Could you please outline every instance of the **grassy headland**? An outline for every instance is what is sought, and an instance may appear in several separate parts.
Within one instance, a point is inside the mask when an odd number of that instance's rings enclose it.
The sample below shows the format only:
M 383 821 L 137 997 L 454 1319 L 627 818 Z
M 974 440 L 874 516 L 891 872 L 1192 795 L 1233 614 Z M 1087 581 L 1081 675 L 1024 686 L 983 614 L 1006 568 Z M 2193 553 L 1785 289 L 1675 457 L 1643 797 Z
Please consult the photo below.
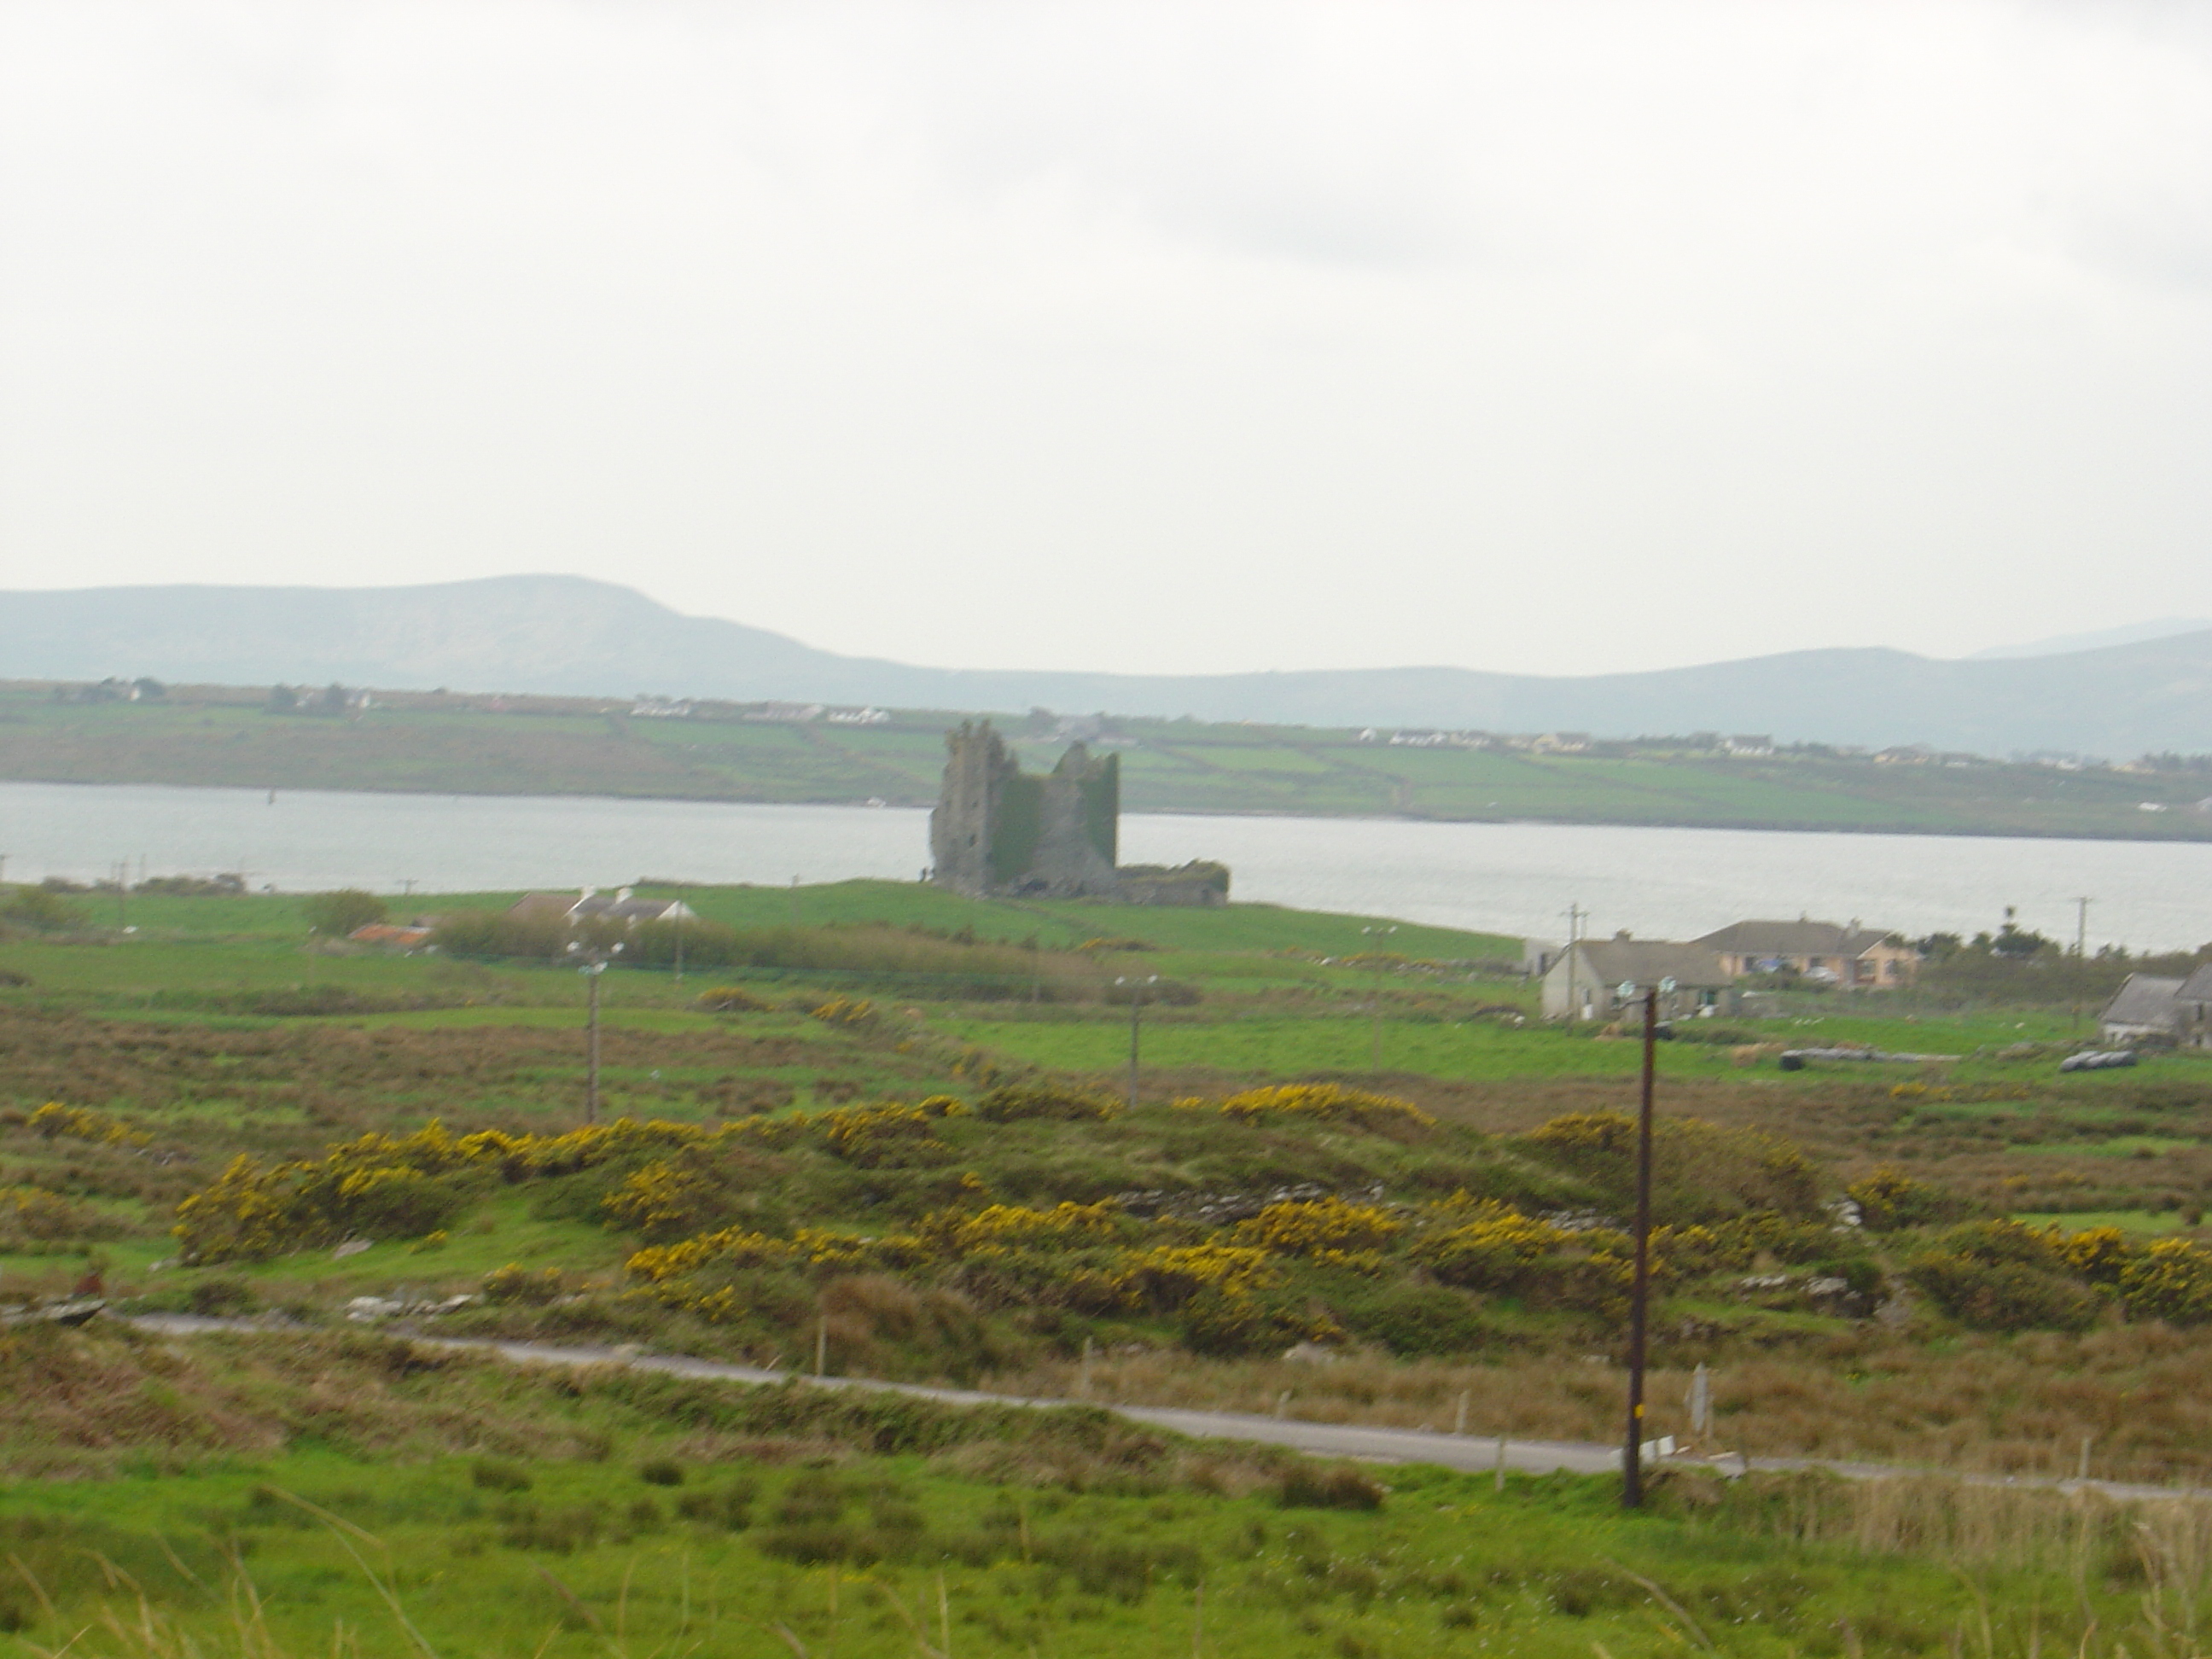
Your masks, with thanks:
M 1873 757 L 1809 746 L 1765 753 L 1724 753 L 1705 740 L 1665 738 L 1553 753 L 1446 735 L 1115 719 L 1093 737 L 1121 754 L 1125 807 L 1143 811 L 1389 816 L 1438 819 L 2166 839 L 2212 838 L 2212 814 L 2198 809 L 2212 782 L 2202 768 L 2068 769 L 1899 750 Z M 937 796 L 944 732 L 963 715 L 906 710 L 870 725 L 761 719 L 740 706 L 698 705 L 680 717 L 635 716 L 623 701 L 379 693 L 368 708 L 325 714 L 270 708 L 266 690 L 174 687 L 156 702 L 58 702 L 49 687 L 0 687 L 0 779 L 474 793 L 587 794 L 761 802 L 932 804 Z M 1067 739 L 1055 720 L 1002 720 L 1032 768 L 1048 766 Z

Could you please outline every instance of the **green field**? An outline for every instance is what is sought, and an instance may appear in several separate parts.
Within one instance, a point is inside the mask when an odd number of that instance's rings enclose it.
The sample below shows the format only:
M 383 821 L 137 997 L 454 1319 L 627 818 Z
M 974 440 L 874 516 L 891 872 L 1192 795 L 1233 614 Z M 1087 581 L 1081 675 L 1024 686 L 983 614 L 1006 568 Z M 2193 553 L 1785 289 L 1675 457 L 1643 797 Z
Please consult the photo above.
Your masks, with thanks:
M 1880 1654 L 2195 1654 L 2211 1579 L 2197 1520 L 1995 1486 L 1670 1477 L 1651 1513 L 1621 1518 L 1606 1482 L 1319 1470 L 1281 1452 L 1185 1443 L 1085 1412 L 1038 1414 L 504 1366 L 410 1346 L 404 1332 L 641 1347 L 987 1391 L 1567 1440 L 1610 1438 L 1621 1413 L 1626 1142 L 1641 1047 L 1632 1033 L 1547 1027 L 1504 938 L 1403 925 L 1372 955 L 1376 919 L 1237 904 L 1214 910 L 970 901 L 909 883 L 689 890 L 729 959 L 676 976 L 646 936 L 602 980 L 599 1126 L 586 1129 L 586 982 L 568 961 L 383 953 L 311 935 L 308 897 L 131 896 L 125 934 L 111 895 L 63 895 L 75 918 L 0 934 L 0 1304 L 62 1293 L 93 1265 L 118 1309 L 281 1317 L 284 1333 L 175 1341 L 104 1327 L 0 1330 L 0 1547 L 23 1564 L 0 1590 L 0 1654 L 678 1654 L 1197 1653 Z M 1687 1437 L 1690 1373 L 1707 1367 L 1717 1417 L 1701 1448 L 2016 1477 L 2095 1474 L 2158 1485 L 2211 1483 L 2212 1055 L 2153 1051 L 2132 1071 L 2057 1073 L 2085 1029 L 2071 978 L 1984 962 L 1908 994 L 1778 993 L 1777 1018 L 1694 1023 L 1658 1050 L 1658 1270 L 1648 1429 Z M 1782 1048 L 1856 1044 L 1957 1059 L 1777 1067 Z M 1125 979 L 1152 979 L 1132 1106 Z M 502 911 L 514 894 L 410 900 L 431 916 Z M 347 1320 L 356 1297 L 417 1309 L 382 1327 Z
M 1392 732 L 1116 719 L 1093 738 L 1121 757 L 1124 806 L 1139 811 L 1394 816 L 1418 818 L 2180 839 L 2212 836 L 2201 775 L 2092 768 L 2072 771 L 1957 757 L 1884 761 L 1813 748 L 1733 756 L 1668 742 L 1593 744 L 1583 752 L 1392 744 Z M 270 712 L 264 691 L 179 687 L 159 702 L 58 702 L 46 687 L 0 687 L 0 779 L 474 793 L 596 794 L 744 801 L 929 805 L 937 796 L 944 732 L 964 715 L 906 711 L 875 725 L 750 720 L 735 707 L 708 707 L 684 718 L 634 717 L 620 701 L 394 693 L 346 717 Z M 1000 719 L 1030 770 L 1048 769 L 1067 742 L 1054 720 Z

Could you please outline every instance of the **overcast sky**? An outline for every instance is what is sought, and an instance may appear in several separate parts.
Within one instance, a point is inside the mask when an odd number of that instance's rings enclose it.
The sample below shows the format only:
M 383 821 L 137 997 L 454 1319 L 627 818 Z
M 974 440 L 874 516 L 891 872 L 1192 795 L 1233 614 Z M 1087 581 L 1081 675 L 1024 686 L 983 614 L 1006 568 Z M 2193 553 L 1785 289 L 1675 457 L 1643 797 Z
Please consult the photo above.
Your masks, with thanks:
M 1191 672 L 1425 663 L 1576 673 L 1852 643 L 1956 655 L 2010 641 L 2212 608 L 2212 9 L 2166 4 L 1158 4 L 346 3 L 0 0 L 0 586 L 179 582 L 386 584 L 533 570 L 587 574 L 835 649 L 940 665 Z

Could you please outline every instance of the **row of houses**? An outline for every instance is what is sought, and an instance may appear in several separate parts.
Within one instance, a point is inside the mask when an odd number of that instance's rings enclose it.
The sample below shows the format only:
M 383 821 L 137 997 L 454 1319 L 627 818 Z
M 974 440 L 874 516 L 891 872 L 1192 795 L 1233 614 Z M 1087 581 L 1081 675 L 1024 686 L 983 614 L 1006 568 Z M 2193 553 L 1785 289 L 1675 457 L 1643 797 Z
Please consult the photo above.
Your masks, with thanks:
M 1624 931 L 1606 940 L 1579 940 L 1564 947 L 1532 946 L 1531 970 L 1541 976 L 1541 1011 L 1551 1019 L 1612 1019 L 1650 987 L 1662 987 L 1660 1012 L 1668 1019 L 1735 1013 L 1741 981 L 1763 975 L 1789 972 L 1810 981 L 1849 989 L 1902 987 L 1913 982 L 1919 962 L 1917 951 L 1887 932 L 1801 918 L 1795 921 L 1741 921 L 1688 942 L 1637 939 Z
M 2117 1044 L 2167 1042 L 2184 1047 L 2212 1048 L 2212 966 L 2198 968 L 2185 979 L 2140 974 L 2130 975 L 2100 1018 L 2104 1041 Z

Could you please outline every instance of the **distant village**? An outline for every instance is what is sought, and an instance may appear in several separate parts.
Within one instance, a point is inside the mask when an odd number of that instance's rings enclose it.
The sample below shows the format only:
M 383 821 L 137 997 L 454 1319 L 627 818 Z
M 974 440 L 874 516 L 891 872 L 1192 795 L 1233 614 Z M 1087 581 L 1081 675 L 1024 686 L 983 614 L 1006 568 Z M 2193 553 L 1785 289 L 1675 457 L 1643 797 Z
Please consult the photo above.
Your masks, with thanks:
M 1801 917 L 1796 921 L 1741 921 L 1688 941 L 1640 939 L 1624 931 L 1608 939 L 1524 942 L 1522 973 L 1541 981 L 1540 1013 L 1547 1020 L 1613 1022 L 1638 1016 L 1646 991 L 1659 988 L 1658 1015 L 1668 1021 L 1774 1013 L 1763 1001 L 1771 988 L 1790 981 L 1847 992 L 1910 988 L 1918 977 L 1923 960 L 1918 947 L 1890 931 Z M 2202 966 L 2184 977 L 2131 974 L 2099 1014 L 2100 1038 L 2115 1048 L 2160 1047 L 2212 1048 L 2212 966 Z

